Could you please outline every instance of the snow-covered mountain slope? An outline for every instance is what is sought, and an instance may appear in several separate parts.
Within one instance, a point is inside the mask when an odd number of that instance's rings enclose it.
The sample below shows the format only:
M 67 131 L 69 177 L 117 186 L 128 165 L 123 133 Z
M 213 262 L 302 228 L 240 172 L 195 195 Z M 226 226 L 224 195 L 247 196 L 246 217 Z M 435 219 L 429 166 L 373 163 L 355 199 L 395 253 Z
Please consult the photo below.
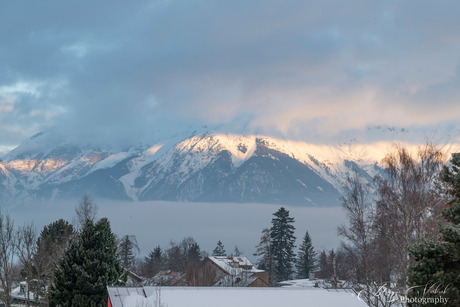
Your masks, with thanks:
M 91 145 L 77 146 L 61 139 L 50 140 L 44 135 L 37 135 L 0 159 L 0 198 L 4 201 L 10 200 L 43 199 L 78 197 L 84 194 L 113 199 L 232 202 L 260 202 L 315 206 L 338 206 L 343 184 L 351 170 L 356 170 L 369 180 L 381 171 L 380 162 L 387 152 L 391 151 L 394 142 L 386 141 L 370 143 L 361 143 L 355 140 L 337 145 L 321 145 L 257 135 L 227 134 L 204 129 L 121 150 L 105 149 Z M 448 153 L 460 151 L 460 145 L 446 142 L 439 145 Z M 416 150 L 416 144 L 406 144 L 410 150 Z

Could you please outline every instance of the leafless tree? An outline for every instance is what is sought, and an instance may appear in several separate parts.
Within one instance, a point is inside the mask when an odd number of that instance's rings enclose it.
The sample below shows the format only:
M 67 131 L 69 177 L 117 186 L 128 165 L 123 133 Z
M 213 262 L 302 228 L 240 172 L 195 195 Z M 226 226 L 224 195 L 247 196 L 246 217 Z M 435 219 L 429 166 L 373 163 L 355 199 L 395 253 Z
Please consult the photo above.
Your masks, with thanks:
M 256 251 L 253 255 L 257 257 L 260 257 L 257 264 L 259 269 L 264 270 L 269 272 L 269 285 L 274 287 L 275 283 L 274 278 L 274 273 L 275 261 L 272 254 L 272 248 L 270 232 L 270 228 L 263 228 L 259 243 L 256 247 Z
M 342 246 L 356 261 L 356 271 L 355 281 L 366 286 L 366 302 L 371 307 L 370 288 L 374 279 L 372 278 L 371 273 L 373 266 L 371 262 L 375 250 L 374 245 L 373 223 L 374 217 L 373 203 L 370 197 L 370 187 L 364 183 L 356 171 L 350 176 L 348 177 L 344 188 L 344 194 L 342 198 L 342 206 L 348 219 L 348 225 L 343 225 L 338 228 L 338 234 L 346 240 L 342 242 Z
M 12 286 L 13 282 L 14 266 L 17 244 L 17 234 L 14 230 L 14 223 L 9 215 L 4 215 L 0 212 L 0 290 L 0 298 L 5 304 L 5 306 L 10 307 L 12 298 L 11 295 Z
M 44 227 L 37 240 L 36 250 L 33 261 L 34 261 L 34 266 L 37 282 L 37 292 L 44 304 L 46 304 L 48 297 L 47 288 L 50 284 L 55 270 L 58 264 L 58 262 L 63 252 L 67 247 L 70 240 L 75 234 L 73 226 L 63 219 L 60 219 Z
M 409 262 L 407 247 L 420 238 L 432 238 L 437 236 L 437 224 L 441 217 L 440 212 L 445 201 L 445 196 L 441 194 L 436 186 L 445 158 L 444 154 L 435 146 L 431 144 L 427 144 L 418 148 L 416 155 L 412 155 L 405 147 L 396 146 L 394 151 L 386 155 L 382 162 L 385 169 L 385 175 L 375 177 L 378 199 L 376 205 L 376 214 L 375 227 L 381 243 L 385 245 L 386 250 L 386 259 L 390 261 L 392 282 L 397 282 L 401 288 L 406 288 L 406 272 Z M 380 251 L 385 251 L 382 247 Z
M 39 297 L 36 295 L 39 293 L 38 289 L 33 288 L 38 284 L 33 282 L 35 273 L 34 259 L 37 249 L 37 233 L 35 228 L 32 223 L 30 224 L 26 224 L 18 229 L 17 234 L 17 254 L 20 261 L 23 266 L 24 275 L 27 283 L 26 301 L 26 306 L 31 306 L 31 289 L 35 296 L 32 300 L 38 301 Z
M 79 204 L 75 207 L 75 210 L 77 226 L 81 230 L 85 224 L 88 220 L 93 221 L 94 221 L 95 218 L 97 213 L 97 206 L 94 202 L 88 195 L 84 195 L 81 200 Z
M 244 251 L 240 251 L 238 247 L 238 246 L 235 245 L 234 251 L 233 252 L 233 256 L 237 256 L 236 257 L 243 255 Z

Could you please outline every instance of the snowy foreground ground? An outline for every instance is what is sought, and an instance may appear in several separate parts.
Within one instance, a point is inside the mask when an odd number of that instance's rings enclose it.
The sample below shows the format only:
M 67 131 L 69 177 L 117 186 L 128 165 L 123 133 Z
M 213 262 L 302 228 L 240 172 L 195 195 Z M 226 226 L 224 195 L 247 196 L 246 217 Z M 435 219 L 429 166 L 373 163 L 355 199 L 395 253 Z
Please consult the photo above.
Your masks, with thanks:
M 300 288 L 295 287 L 281 288 L 224 288 L 192 287 L 163 287 L 159 288 L 151 287 L 145 287 L 147 298 L 136 295 L 128 296 L 123 303 L 124 307 L 154 307 L 158 306 L 167 307 L 231 307 L 239 306 L 246 307 L 260 306 L 269 307 L 304 307 L 308 306 L 319 307 L 354 307 L 367 306 L 353 293 L 342 291 L 327 290 L 316 288 Z

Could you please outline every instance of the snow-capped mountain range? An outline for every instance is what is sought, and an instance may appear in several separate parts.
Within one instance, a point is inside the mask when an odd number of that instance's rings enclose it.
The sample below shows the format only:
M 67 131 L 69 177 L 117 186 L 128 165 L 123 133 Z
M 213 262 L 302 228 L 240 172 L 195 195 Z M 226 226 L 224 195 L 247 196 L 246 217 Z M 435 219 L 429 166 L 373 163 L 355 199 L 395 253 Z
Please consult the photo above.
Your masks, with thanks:
M 50 138 L 46 133 L 36 135 L 12 151 L 0 157 L 0 198 L 3 202 L 23 200 L 46 200 L 81 197 L 84 193 L 96 197 L 123 200 L 151 200 L 233 202 L 257 202 L 315 206 L 338 206 L 344 181 L 351 170 L 357 170 L 369 181 L 382 170 L 379 162 L 392 148 L 394 141 L 362 142 L 356 139 L 336 145 L 320 145 L 302 141 L 289 140 L 260 135 L 223 133 L 210 129 L 202 128 L 197 130 L 119 150 L 107 149 L 92 145 L 79 146 L 59 138 Z M 443 134 L 437 142 L 447 154 L 460 151 L 460 147 L 453 137 Z M 377 128 L 377 133 L 411 133 L 403 129 Z M 415 150 L 417 144 L 407 144 L 409 148 Z

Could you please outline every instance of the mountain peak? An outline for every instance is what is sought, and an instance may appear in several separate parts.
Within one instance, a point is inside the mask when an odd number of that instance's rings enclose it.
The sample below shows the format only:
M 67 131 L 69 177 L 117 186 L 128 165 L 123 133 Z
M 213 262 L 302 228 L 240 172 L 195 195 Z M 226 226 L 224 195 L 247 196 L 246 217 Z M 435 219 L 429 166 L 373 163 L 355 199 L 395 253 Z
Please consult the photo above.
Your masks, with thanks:
M 157 134 L 151 142 L 142 143 L 123 149 L 96 146 L 89 144 L 80 145 L 48 132 L 36 135 L 17 148 L 5 155 L 0 163 L 0 198 L 4 200 L 50 199 L 57 198 L 79 197 L 84 194 L 114 199 L 204 201 L 262 202 L 316 206 L 337 205 L 344 181 L 351 170 L 358 170 L 370 179 L 380 171 L 374 166 L 379 163 L 387 152 L 392 150 L 394 142 L 385 140 L 365 143 L 358 137 L 336 144 L 319 144 L 255 134 L 235 133 L 218 128 L 201 127 L 163 138 Z M 410 135 L 411 131 L 385 127 L 373 129 L 381 133 L 399 133 Z M 440 143 L 446 153 L 459 151 L 460 147 L 457 143 Z M 409 149 L 415 151 L 418 144 L 406 143 Z

